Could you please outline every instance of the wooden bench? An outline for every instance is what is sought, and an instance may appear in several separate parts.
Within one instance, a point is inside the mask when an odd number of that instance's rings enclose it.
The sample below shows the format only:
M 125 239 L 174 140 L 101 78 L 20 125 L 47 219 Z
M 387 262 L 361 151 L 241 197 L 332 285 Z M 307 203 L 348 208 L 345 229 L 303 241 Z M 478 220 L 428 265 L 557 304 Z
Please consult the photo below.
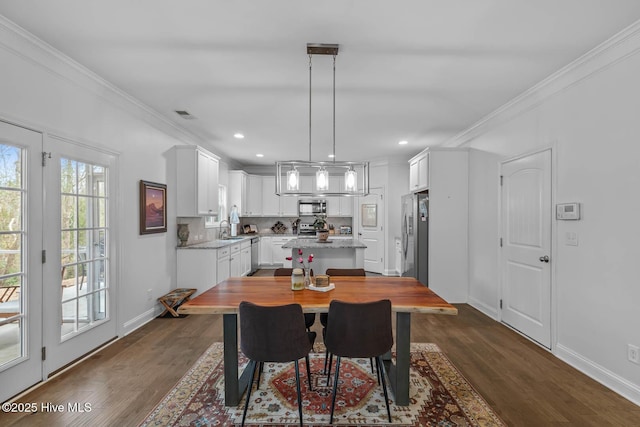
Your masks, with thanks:
M 169 313 L 174 317 L 181 317 L 175 310 L 183 303 L 190 300 L 191 295 L 192 295 L 198 290 L 191 288 L 177 288 L 162 296 L 157 299 L 165 308 L 164 312 L 159 316 L 162 317 Z

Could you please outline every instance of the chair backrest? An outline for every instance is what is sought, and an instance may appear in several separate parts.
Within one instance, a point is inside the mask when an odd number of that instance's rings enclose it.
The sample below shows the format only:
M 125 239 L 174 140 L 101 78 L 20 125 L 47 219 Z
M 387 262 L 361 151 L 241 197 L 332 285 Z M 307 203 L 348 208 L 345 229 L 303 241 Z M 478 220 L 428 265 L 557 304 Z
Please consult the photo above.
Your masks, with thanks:
M 308 354 L 311 348 L 311 344 L 307 335 L 302 309 L 299 304 L 292 304 L 277 306 L 261 306 L 244 301 L 239 304 L 240 324 L 240 346 L 243 353 L 251 360 L 266 362 L 286 362 L 296 360 Z
M 363 303 L 350 303 L 337 300 L 333 300 L 330 304 L 328 315 L 329 321 L 326 329 L 325 344 L 328 351 L 338 356 L 345 357 L 373 357 L 382 355 L 391 349 L 393 341 L 391 310 L 391 300 L 385 300 Z
M 326 275 L 333 276 L 366 276 L 366 271 L 362 268 L 346 269 L 328 268 L 325 273 Z
M 293 268 L 276 268 L 274 271 L 274 276 L 291 276 Z

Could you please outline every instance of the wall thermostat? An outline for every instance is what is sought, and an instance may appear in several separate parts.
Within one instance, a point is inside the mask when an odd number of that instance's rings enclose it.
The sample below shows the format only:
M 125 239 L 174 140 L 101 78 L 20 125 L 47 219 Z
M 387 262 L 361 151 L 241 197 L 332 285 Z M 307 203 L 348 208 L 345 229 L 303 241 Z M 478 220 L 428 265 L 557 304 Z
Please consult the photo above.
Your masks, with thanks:
M 557 204 L 556 215 L 557 220 L 580 220 L 580 203 L 565 203 L 563 204 Z

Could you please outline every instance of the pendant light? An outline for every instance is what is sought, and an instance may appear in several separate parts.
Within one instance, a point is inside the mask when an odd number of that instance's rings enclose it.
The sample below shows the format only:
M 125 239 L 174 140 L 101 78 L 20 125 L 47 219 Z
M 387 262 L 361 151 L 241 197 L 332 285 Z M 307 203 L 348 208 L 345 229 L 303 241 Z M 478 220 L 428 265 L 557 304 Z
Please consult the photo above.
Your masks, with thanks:
M 336 83 L 336 58 L 339 48 L 338 44 L 307 44 L 307 53 L 309 57 L 309 161 L 276 161 L 276 194 L 280 196 L 361 196 L 369 194 L 369 162 L 336 162 L 336 132 L 335 128 L 336 118 L 335 97 Z M 313 55 L 333 55 L 333 143 L 332 162 L 312 162 L 312 59 Z M 306 188 L 302 190 L 301 179 L 303 175 L 310 179 L 315 177 L 315 184 L 312 189 Z M 331 177 L 344 180 L 344 187 L 330 190 Z

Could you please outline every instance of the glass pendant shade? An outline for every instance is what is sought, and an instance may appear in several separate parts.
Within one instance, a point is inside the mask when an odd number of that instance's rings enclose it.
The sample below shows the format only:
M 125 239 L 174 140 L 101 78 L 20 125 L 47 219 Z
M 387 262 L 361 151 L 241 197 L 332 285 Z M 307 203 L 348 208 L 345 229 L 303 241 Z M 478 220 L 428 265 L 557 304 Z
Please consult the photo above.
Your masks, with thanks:
M 345 174 L 345 190 L 349 192 L 353 192 L 357 190 L 357 174 L 355 170 L 351 169 L 349 169 Z
M 327 170 L 323 168 L 322 168 L 316 172 L 316 190 L 319 191 L 324 191 L 328 190 L 329 186 L 329 175 Z
M 287 172 L 287 190 L 290 191 L 298 191 L 299 189 L 299 181 L 300 183 L 299 174 L 297 170 L 298 169 L 293 169 Z

